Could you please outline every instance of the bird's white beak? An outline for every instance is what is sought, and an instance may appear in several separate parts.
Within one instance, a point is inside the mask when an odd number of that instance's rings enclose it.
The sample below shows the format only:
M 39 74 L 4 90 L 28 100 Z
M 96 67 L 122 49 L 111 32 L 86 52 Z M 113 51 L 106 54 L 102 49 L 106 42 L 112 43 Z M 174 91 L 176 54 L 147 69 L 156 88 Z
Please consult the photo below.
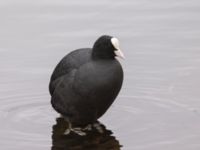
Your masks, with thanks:
M 123 59 L 125 59 L 123 52 L 119 49 L 118 48 L 115 52 L 114 50 L 115 55 Z
M 125 59 L 123 52 L 120 50 L 119 45 L 119 40 L 116 38 L 111 38 L 111 42 L 113 46 L 116 50 L 114 52 L 116 56 L 121 58 L 124 59 Z

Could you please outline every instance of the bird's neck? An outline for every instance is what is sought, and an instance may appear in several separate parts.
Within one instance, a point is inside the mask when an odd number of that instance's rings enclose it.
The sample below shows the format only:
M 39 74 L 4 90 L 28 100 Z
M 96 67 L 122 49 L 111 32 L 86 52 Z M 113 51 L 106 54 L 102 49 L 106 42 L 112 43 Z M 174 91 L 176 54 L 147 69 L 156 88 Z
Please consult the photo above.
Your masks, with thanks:
M 95 59 L 115 59 L 115 57 L 114 52 L 108 50 L 96 49 L 98 48 L 94 49 L 93 47 L 92 54 L 92 58 Z

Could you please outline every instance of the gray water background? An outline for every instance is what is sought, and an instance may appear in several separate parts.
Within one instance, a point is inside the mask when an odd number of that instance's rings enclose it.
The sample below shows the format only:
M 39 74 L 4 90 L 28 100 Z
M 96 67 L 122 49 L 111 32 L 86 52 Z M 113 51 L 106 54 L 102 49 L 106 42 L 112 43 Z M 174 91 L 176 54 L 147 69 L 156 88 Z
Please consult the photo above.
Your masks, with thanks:
M 2 150 L 21 150 L 25 149 L 34 150 L 42 150 L 51 149 L 52 143 L 51 137 L 52 127 L 58 114 L 50 107 L 50 97 L 48 91 L 48 84 L 50 76 L 55 66 L 62 57 L 72 50 L 82 47 L 91 47 L 96 39 L 103 34 L 107 34 L 115 36 L 119 38 L 126 60 L 120 60 L 125 72 L 125 78 L 123 87 L 117 99 L 110 109 L 100 120 L 107 128 L 112 130 L 124 150 L 200 150 L 200 2 L 197 0 L 128 0 L 124 1 L 120 0 L 87 0 L 83 1 L 79 0 L 4 0 L 0 0 L 0 146 Z

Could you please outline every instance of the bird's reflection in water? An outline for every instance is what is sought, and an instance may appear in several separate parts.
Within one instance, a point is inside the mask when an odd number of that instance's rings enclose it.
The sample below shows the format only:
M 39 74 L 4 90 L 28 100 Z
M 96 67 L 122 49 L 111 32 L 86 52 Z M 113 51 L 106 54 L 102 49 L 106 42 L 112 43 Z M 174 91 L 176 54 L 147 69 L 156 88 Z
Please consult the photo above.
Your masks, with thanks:
M 112 135 L 112 131 L 106 129 L 104 125 L 101 125 L 104 131 L 103 133 L 99 133 L 98 131 L 94 129 L 90 131 L 87 131 L 86 135 L 85 136 L 81 136 L 77 134 L 72 132 L 69 134 L 64 134 L 69 125 L 63 118 L 57 118 L 57 122 L 54 126 L 53 124 L 52 144 L 52 150 L 120 150 L 120 146 L 121 147 L 118 140 Z

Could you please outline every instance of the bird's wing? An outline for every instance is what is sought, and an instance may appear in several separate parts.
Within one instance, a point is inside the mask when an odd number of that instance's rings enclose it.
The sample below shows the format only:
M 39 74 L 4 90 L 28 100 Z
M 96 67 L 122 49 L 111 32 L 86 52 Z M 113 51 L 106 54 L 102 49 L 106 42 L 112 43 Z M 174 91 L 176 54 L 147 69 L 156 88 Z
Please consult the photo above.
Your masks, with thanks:
M 58 82 L 55 82 L 56 80 L 65 75 L 70 74 L 71 71 L 74 71 L 74 69 L 77 69 L 82 65 L 90 61 L 91 57 L 91 50 L 90 48 L 86 48 L 84 49 L 80 49 L 73 51 L 64 57 L 58 64 L 54 70 L 50 80 L 49 89 L 51 95 L 52 95 L 54 90 L 55 90 L 55 87 Z
M 72 123 L 81 124 L 86 124 L 95 120 L 96 118 L 96 107 L 94 107 L 95 105 L 91 104 L 91 102 L 86 100 L 88 98 L 81 95 L 76 92 L 76 89 L 73 88 L 74 79 L 74 75 L 75 75 L 77 71 L 76 70 L 72 70 L 70 74 L 64 75 L 58 79 L 57 79 L 54 81 L 58 83 L 55 83 L 56 86 L 51 98 L 51 103 L 53 107 L 56 111 L 60 113 L 65 117 L 69 119 Z
M 75 96 L 73 96 L 73 92 L 71 88 L 76 70 L 74 70 L 69 73 L 70 74 L 64 75 L 62 76 L 53 81 L 51 86 L 52 86 L 53 91 L 51 99 L 51 103 L 54 109 L 59 112 L 59 113 L 64 114 L 67 116 L 69 116 L 72 114 L 66 114 L 66 112 L 70 112 L 72 111 L 68 110 L 65 109 L 69 109 L 69 105 L 67 103 L 66 99 L 72 99 L 70 98 Z

